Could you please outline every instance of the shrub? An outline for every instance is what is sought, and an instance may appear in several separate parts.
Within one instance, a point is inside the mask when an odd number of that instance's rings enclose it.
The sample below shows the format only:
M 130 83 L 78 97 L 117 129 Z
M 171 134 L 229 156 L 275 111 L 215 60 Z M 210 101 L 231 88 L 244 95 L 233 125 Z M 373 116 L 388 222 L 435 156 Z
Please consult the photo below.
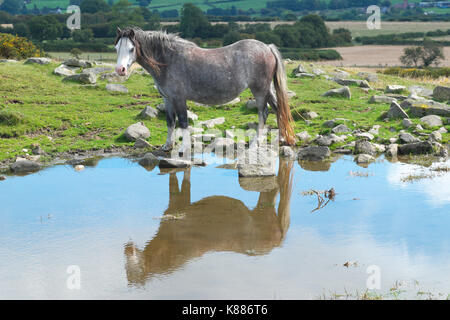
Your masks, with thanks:
M 23 122 L 24 121 L 24 117 L 21 113 L 14 111 L 0 110 L 0 124 L 10 126 L 16 125 Z
M 9 34 L 0 33 L 0 57 L 3 57 L 7 59 L 25 59 L 31 57 L 39 57 L 45 54 L 40 50 L 31 42 L 25 38 L 16 36 Z
M 423 69 L 415 68 L 410 68 L 392 67 L 384 70 L 383 73 L 385 74 L 397 76 L 402 77 L 417 78 L 421 78 L 426 77 L 431 78 L 450 77 L 450 67 L 434 68 L 427 68 Z

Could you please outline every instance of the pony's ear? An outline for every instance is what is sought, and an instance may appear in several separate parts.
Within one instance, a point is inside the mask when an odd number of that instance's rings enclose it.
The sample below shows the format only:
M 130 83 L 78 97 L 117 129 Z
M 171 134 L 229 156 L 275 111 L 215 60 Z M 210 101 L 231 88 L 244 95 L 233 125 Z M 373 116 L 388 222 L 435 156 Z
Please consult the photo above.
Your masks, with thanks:
M 123 32 L 122 31 L 118 26 L 117 28 L 117 35 L 119 35 Z
M 135 33 L 133 29 L 132 30 L 131 28 L 130 33 L 129 35 L 131 39 L 134 39 L 135 35 Z

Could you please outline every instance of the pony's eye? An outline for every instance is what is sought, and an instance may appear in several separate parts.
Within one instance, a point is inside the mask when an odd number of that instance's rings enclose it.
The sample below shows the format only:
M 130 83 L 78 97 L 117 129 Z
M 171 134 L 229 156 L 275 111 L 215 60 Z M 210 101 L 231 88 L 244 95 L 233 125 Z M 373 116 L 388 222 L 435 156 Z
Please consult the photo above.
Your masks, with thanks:
M 134 52 L 134 48 L 131 48 L 130 51 L 130 53 L 133 53 Z

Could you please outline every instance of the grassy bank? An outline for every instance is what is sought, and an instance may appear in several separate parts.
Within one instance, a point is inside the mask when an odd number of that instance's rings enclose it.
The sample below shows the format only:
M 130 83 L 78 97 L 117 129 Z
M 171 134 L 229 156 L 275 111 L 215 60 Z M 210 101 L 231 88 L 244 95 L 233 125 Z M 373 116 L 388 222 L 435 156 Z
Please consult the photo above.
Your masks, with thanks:
M 90 87 L 61 81 L 63 79 L 51 73 L 57 64 L 45 65 L 25 65 L 21 63 L 0 64 L 0 162 L 24 154 L 23 149 L 29 149 L 33 143 L 39 143 L 43 150 L 49 154 L 78 150 L 91 150 L 134 145 L 124 140 L 122 133 L 130 125 L 141 120 L 136 117 L 146 105 L 155 106 L 163 101 L 154 87 L 152 77 L 134 74 L 124 83 L 129 89 L 129 94 L 113 94 L 105 90 L 106 82 L 100 80 L 97 86 Z M 322 122 L 335 118 L 345 118 L 351 120 L 345 124 L 353 129 L 360 128 L 368 131 L 375 123 L 381 125 L 378 138 L 380 143 L 398 135 L 398 130 L 402 129 L 401 120 L 382 121 L 380 115 L 389 109 L 389 104 L 369 104 L 369 98 L 374 94 L 380 94 L 387 84 L 416 85 L 432 88 L 440 81 L 415 80 L 380 74 L 378 82 L 372 84 L 373 89 L 367 93 L 356 87 L 351 87 L 352 99 L 332 98 L 321 97 L 321 94 L 330 89 L 340 87 L 336 83 L 322 78 L 308 79 L 289 78 L 288 87 L 298 95 L 291 99 L 291 108 L 315 111 L 320 115 L 307 124 L 302 120 L 295 121 L 295 132 L 307 131 L 313 136 L 319 133 L 323 134 L 330 130 L 322 126 Z M 247 129 L 247 123 L 257 121 L 257 110 L 247 110 L 245 103 L 252 96 L 248 90 L 241 94 L 240 104 L 223 107 L 203 107 L 188 103 L 190 109 L 198 115 L 200 121 L 224 116 L 227 122 L 216 127 L 223 130 L 233 127 Z M 142 120 L 152 133 L 148 141 L 153 145 L 160 145 L 165 141 L 166 131 L 165 118 L 162 116 L 156 119 Z M 276 127 L 276 116 L 271 113 L 268 120 L 268 125 Z M 298 63 L 287 65 L 288 75 Z M 355 79 L 358 69 L 347 69 Z M 321 67 L 330 74 L 335 67 Z M 442 136 L 445 143 L 450 137 L 448 133 Z M 425 128 L 425 132 L 431 132 L 431 128 Z M 417 124 L 419 119 L 412 119 Z

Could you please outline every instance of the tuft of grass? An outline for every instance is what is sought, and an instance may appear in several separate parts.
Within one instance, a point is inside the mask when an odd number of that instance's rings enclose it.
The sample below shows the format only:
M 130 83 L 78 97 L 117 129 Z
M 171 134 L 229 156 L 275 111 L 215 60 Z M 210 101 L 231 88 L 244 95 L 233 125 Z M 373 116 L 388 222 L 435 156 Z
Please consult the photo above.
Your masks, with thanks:
M 15 111 L 4 110 L 0 110 L 0 125 L 11 126 L 17 125 L 25 122 L 25 116 L 19 112 Z

